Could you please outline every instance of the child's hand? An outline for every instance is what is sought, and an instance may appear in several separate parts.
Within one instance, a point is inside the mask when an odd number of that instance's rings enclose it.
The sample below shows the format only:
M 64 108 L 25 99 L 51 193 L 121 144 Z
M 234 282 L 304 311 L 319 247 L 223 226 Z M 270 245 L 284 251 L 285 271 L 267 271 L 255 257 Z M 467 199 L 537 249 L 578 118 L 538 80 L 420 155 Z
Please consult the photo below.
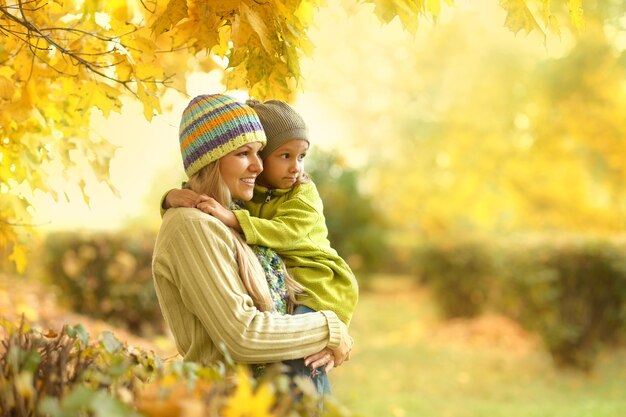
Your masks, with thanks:
M 235 229 L 241 231 L 239 223 L 236 217 L 232 211 L 226 208 L 220 204 L 214 199 L 210 197 L 206 196 L 202 196 L 204 200 L 200 202 L 195 206 L 202 211 L 218 219 L 227 226 Z
M 183 207 L 192 208 L 196 207 L 198 203 L 202 201 L 205 197 L 189 189 L 172 189 L 166 194 L 164 208 L 168 209 L 171 208 Z

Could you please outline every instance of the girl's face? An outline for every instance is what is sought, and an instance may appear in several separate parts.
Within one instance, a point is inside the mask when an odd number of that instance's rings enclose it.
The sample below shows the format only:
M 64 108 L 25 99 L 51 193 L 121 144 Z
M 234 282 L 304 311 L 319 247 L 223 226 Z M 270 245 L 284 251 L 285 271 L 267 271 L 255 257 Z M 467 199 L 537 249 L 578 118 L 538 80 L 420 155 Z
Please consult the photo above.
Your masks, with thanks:
M 231 152 L 220 159 L 219 168 L 220 174 L 231 194 L 232 199 L 236 200 L 247 201 L 252 198 L 256 177 L 263 171 L 263 164 L 258 154 L 263 146 L 261 142 L 254 142 L 243 146 Z
M 304 160 L 310 144 L 307 141 L 299 139 L 295 139 L 287 142 L 270 153 L 263 162 L 264 166 L 264 170 L 259 176 L 258 183 L 269 188 L 285 189 L 293 186 L 304 171 Z

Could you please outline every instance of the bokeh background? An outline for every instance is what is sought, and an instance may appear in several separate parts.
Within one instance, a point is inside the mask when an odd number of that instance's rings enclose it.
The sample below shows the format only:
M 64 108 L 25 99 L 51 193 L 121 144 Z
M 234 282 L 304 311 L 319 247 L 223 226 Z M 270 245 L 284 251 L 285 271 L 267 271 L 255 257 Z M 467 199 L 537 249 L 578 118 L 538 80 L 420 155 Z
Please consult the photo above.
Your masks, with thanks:
M 331 242 L 357 273 L 362 296 L 351 329 L 356 341 L 353 359 L 330 375 L 336 397 L 348 408 L 364 416 L 622 416 L 626 405 L 626 146 L 626 7 L 621 0 L 586 5 L 586 28 L 583 34 L 543 37 L 535 32 L 514 34 L 504 26 L 505 14 L 493 0 L 466 0 L 444 9 L 436 22 L 423 21 L 414 36 L 395 20 L 383 26 L 369 7 L 346 1 L 330 1 L 316 12 L 316 27 L 309 33 L 316 51 L 302 63 L 303 80 L 294 105 L 309 124 L 314 144 L 306 166 L 322 191 Z M 62 166 L 57 167 L 58 188 L 69 197 L 65 201 L 35 191 L 30 261 L 24 276 L 2 272 L 2 314 L 8 317 L 24 316 L 47 327 L 71 321 L 86 322 L 93 333 L 110 328 L 125 340 L 172 358 L 176 354 L 161 318 L 151 281 L 150 255 L 160 222 L 159 201 L 164 192 L 184 180 L 177 140 L 179 116 L 189 99 L 173 92 L 167 96 L 168 110 L 147 123 L 138 104 L 126 102 L 123 114 L 95 120 L 91 127 L 118 147 L 109 172 L 115 191 L 86 174 L 82 185 L 62 180 Z M 224 90 L 219 70 L 188 77 L 190 95 Z M 246 92 L 232 91 L 233 95 L 245 100 Z

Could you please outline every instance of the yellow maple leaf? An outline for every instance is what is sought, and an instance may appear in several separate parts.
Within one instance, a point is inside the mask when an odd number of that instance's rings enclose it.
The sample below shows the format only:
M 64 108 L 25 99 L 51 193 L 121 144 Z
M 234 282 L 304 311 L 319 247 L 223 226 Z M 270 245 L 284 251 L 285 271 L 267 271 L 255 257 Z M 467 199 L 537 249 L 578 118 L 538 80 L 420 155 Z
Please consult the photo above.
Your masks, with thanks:
M 163 77 L 163 72 L 162 68 L 152 65 L 138 63 L 135 68 L 138 79 L 143 80 L 161 80 Z
M 104 5 L 106 11 L 113 19 L 121 21 L 129 21 L 130 13 L 127 2 L 126 0 L 108 0 Z
M 83 178 L 81 179 L 78 184 L 81 190 L 81 193 L 85 202 L 88 205 L 86 206 L 90 206 L 90 198 L 85 189 L 86 185 L 87 185 Z
M 195 51 L 204 50 L 209 50 L 214 46 L 219 43 L 219 39 L 218 30 L 221 24 L 221 17 L 217 16 L 211 5 L 204 1 L 194 0 L 188 1 L 188 10 L 189 20 L 184 21 L 176 27 L 189 31 L 192 35 L 190 39 L 194 39 L 193 46 Z
M 122 81 L 126 81 L 130 80 L 132 75 L 133 69 L 132 65 L 128 61 L 126 55 L 119 54 L 115 54 L 118 63 L 115 68 L 116 73 L 118 79 Z
M 434 17 L 438 17 L 440 13 L 441 7 L 440 0 L 427 0 L 426 7 L 427 7 L 427 11 L 433 15 Z
M 150 89 L 153 84 L 138 83 L 137 88 L 137 96 L 143 105 L 144 115 L 147 121 L 151 121 L 154 115 L 161 112 L 160 102 Z
M 558 21 L 554 15 L 550 15 L 548 19 L 548 25 L 550 32 L 551 33 L 555 35 L 560 36 L 561 34 L 560 28 L 558 22 Z
M 15 88 L 14 84 L 5 77 L 4 76 L 0 76 L 0 99 L 7 100 L 7 101 L 11 100 L 15 92 Z
M 264 22 L 262 17 L 257 11 L 252 8 L 247 6 L 245 3 L 241 3 L 241 7 L 240 10 L 255 34 L 257 35 L 263 47 L 267 52 L 271 52 L 272 49 L 271 42 L 268 36 L 268 32 L 267 27 Z
M 230 26 L 225 25 L 218 28 L 218 42 L 209 50 L 214 54 L 218 56 L 223 57 L 227 54 L 230 49 L 230 45 L 229 47 L 232 32 Z
M 527 34 L 534 30 L 537 30 L 545 36 L 545 34 L 537 22 L 534 16 L 527 6 L 526 0 L 500 0 L 500 5 L 506 10 L 507 14 L 504 25 L 517 34 L 522 28 Z
M 569 0 L 570 19 L 573 26 L 576 30 L 582 30 L 584 27 L 584 14 L 582 4 L 582 0 Z
M 275 417 L 271 410 L 275 400 L 269 384 L 262 384 L 255 390 L 252 389 L 251 378 L 245 367 L 240 366 L 237 371 L 238 386 L 234 394 L 229 398 L 226 406 L 222 411 L 223 417 Z
M 88 19 L 91 20 L 95 20 L 95 15 L 99 12 L 101 8 L 101 4 L 100 0 L 86 0 L 83 4 L 83 17 Z
M 103 113 L 105 117 L 109 116 L 111 110 L 118 112 L 121 110 L 122 104 L 119 99 L 120 91 L 104 83 L 96 83 L 96 87 L 92 91 L 93 96 L 92 100 L 92 104 L 100 109 Z
M 170 0 L 167 4 L 166 10 L 158 16 L 154 23 L 151 26 L 152 32 L 158 35 L 169 30 L 188 15 L 187 0 Z
M 13 246 L 11 255 L 9 256 L 9 260 L 14 262 L 18 273 L 21 274 L 24 272 L 27 264 L 27 253 L 23 246 L 18 244 L 14 244 Z
M 0 76 L 8 77 L 12 77 L 15 72 L 15 70 L 9 66 L 1 66 L 0 69 Z

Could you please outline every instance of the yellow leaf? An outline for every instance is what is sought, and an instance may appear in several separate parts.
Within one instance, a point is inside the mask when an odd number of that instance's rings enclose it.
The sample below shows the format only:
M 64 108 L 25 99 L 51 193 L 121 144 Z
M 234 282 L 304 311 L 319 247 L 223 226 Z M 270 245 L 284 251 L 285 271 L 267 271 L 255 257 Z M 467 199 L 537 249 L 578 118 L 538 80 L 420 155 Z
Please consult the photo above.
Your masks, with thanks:
M 582 0 L 569 0 L 569 6 L 570 16 L 571 22 L 574 28 L 581 31 L 584 27 L 585 22 L 584 19 L 584 13 L 582 5 Z
M 551 0 L 540 0 L 541 3 L 543 3 L 543 15 L 544 21 L 548 22 L 549 18 L 551 14 L 551 10 L 550 5 Z
M 105 11 L 114 19 L 120 21 L 125 22 L 129 20 L 130 14 L 128 6 L 126 0 L 108 0 L 105 4 Z
M 259 53 L 251 54 L 248 58 L 246 62 L 247 78 L 250 84 L 253 85 L 267 79 L 272 71 L 272 67 L 277 63 L 272 60 L 261 50 L 257 49 Z
M 151 65 L 143 64 L 136 64 L 136 75 L 139 80 L 159 80 L 163 79 L 163 72 L 162 68 Z
M 252 378 L 243 366 L 240 366 L 237 371 L 237 379 L 238 383 L 236 391 L 229 399 L 222 413 L 223 417 L 275 417 L 271 410 L 275 400 L 274 396 L 268 384 L 262 384 L 255 390 L 252 389 Z
M 15 92 L 15 87 L 14 83 L 13 83 L 5 77 L 4 76 L 0 76 L 0 100 L 5 100 L 10 101 L 12 98 Z
M 184 18 L 188 17 L 187 0 L 170 0 L 167 4 L 166 10 L 160 14 L 152 25 L 151 28 L 154 34 L 158 35 L 169 30 Z
M 78 184 L 81 190 L 82 195 L 84 200 L 88 207 L 90 204 L 90 198 L 86 192 L 85 190 L 86 184 L 85 180 L 83 179 L 81 179 Z
M 406 30 L 413 34 L 415 34 L 418 28 L 419 23 L 418 19 L 420 15 L 424 13 L 426 0 L 368 0 L 375 4 L 374 12 L 382 22 L 388 23 L 397 16 Z M 436 7 L 433 3 L 432 8 Z
M 221 26 L 218 30 L 218 41 L 211 49 L 211 53 L 224 58 L 230 49 L 229 44 L 231 39 L 231 35 L 232 31 L 230 26 Z
M 14 244 L 13 246 L 11 255 L 9 256 L 9 260 L 14 262 L 16 267 L 17 272 L 20 274 L 24 273 L 27 263 L 27 254 L 23 246 L 18 244 Z
M 7 65 L 3 66 L 0 66 L 0 76 L 8 77 L 12 77 L 15 73 L 15 70 L 9 66 L 5 66 Z
M 240 6 L 241 0 L 218 0 L 213 2 L 213 6 L 218 13 L 228 14 L 234 11 L 238 10 L 239 6 Z
M 83 11 L 84 17 L 87 17 L 89 21 L 90 20 L 95 20 L 95 14 L 100 11 L 101 11 L 101 4 L 102 0 L 85 0 L 84 3 L 83 7 Z
M 33 385 L 33 373 L 26 371 L 21 371 L 15 378 L 14 386 L 16 391 L 19 395 L 21 397 L 28 399 L 35 395 L 35 391 Z
M 160 112 L 160 107 L 158 99 L 150 91 L 146 91 L 148 87 L 143 83 L 138 83 L 137 89 L 137 93 L 138 97 L 143 104 L 144 116 L 146 120 L 151 121 L 154 115 Z
M 224 78 L 225 84 L 228 90 L 236 90 L 240 89 L 245 90 L 249 88 L 249 84 L 247 76 L 247 71 L 244 65 L 239 65 L 238 67 L 232 68 L 224 72 Z
M 293 14 L 300 20 L 304 22 L 310 22 L 313 20 L 314 12 L 314 6 L 312 2 L 301 1 L 298 8 Z
M 548 19 L 548 25 L 550 32 L 551 33 L 555 35 L 560 36 L 561 34 L 560 28 L 558 22 L 558 21 L 555 16 L 551 15 L 550 15 Z
M 236 67 L 242 63 L 247 59 L 248 55 L 248 48 L 233 48 L 228 56 L 228 68 Z
M 268 33 L 267 28 L 263 20 L 256 11 L 249 7 L 245 3 L 241 2 L 241 11 L 243 15 L 256 35 L 257 35 L 263 47 L 267 52 L 271 52 L 271 42 L 268 37 Z
M 152 40 L 142 36 L 137 36 L 127 41 L 128 47 L 126 48 L 130 51 L 138 51 L 139 57 L 144 55 L 151 58 L 153 56 L 155 48 L 155 44 Z M 137 55 L 134 52 L 133 55 Z
M 203 72 L 207 73 L 216 69 L 222 69 L 223 67 L 216 61 L 212 55 L 208 54 L 207 53 L 206 57 L 199 57 L 197 58 L 197 62 L 200 68 Z
M 504 25 L 517 34 L 522 28 L 527 34 L 534 30 L 537 30 L 545 36 L 545 34 L 538 24 L 532 13 L 529 9 L 526 3 L 526 0 L 500 0 L 500 5 L 507 11 L 507 16 Z
M 427 0 L 427 11 L 433 15 L 434 17 L 438 17 L 440 13 L 440 6 L 441 8 L 440 0 Z
M 185 19 L 176 26 L 176 30 L 182 33 L 175 36 L 178 40 L 182 34 L 192 41 L 183 39 L 183 45 L 185 44 L 193 50 L 191 51 L 197 51 L 207 49 L 209 50 L 219 43 L 219 36 L 218 31 L 221 25 L 221 17 L 217 16 L 207 1 L 195 0 L 189 0 L 188 5 L 188 11 L 189 19 Z
M 120 62 L 116 66 L 115 71 L 116 69 L 117 78 L 121 81 L 126 81 L 130 80 L 133 70 L 125 55 L 117 54 L 116 55 L 118 58 L 117 62 Z
M 294 88 L 291 88 L 290 83 L 295 78 L 288 74 L 286 69 L 283 65 L 282 67 L 275 67 L 267 81 L 268 87 L 267 96 L 289 102 L 294 99 L 293 94 L 295 94 Z

